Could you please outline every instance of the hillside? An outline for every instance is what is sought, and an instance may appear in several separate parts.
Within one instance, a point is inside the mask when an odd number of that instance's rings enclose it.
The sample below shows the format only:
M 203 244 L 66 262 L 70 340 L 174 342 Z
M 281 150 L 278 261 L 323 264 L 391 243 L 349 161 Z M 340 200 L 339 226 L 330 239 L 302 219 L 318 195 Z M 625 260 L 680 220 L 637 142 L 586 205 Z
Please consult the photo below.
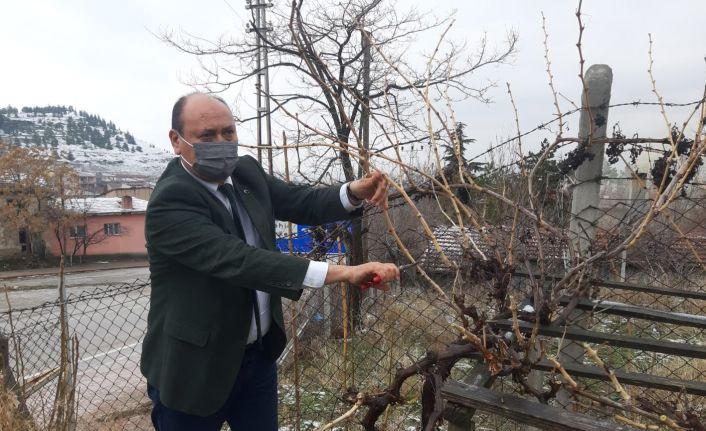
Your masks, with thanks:
M 25 147 L 39 145 L 71 164 L 80 172 L 113 175 L 126 178 L 135 177 L 142 177 L 148 182 L 154 182 L 163 169 L 168 160 L 174 156 L 171 152 L 135 138 L 132 134 L 123 131 L 112 122 L 81 110 L 77 111 L 71 106 L 24 107 L 20 109 L 10 106 L 0 109 L 0 138 L 6 142 Z

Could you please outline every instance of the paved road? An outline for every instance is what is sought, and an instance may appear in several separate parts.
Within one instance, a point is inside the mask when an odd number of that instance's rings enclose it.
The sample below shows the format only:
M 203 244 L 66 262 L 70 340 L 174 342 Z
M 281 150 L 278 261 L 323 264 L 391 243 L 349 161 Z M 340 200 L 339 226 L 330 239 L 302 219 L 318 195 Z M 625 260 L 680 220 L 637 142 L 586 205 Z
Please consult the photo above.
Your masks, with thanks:
M 0 280 L 0 287 L 7 286 L 10 290 L 9 294 L 10 304 L 13 309 L 21 309 L 36 306 L 48 302 L 56 300 L 58 295 L 57 288 L 57 276 L 42 276 L 21 277 L 4 280 Z M 145 267 L 138 268 L 127 268 L 69 274 L 65 275 L 65 282 L 68 294 L 79 294 L 83 292 L 92 290 L 97 287 L 103 287 L 109 284 L 129 283 L 138 279 L 147 280 L 149 276 L 149 270 Z M 8 309 L 7 301 L 4 295 L 0 295 L 0 313 Z
M 127 409 L 146 401 L 144 394 L 144 382 L 139 370 L 139 358 L 146 326 L 146 320 L 149 301 L 149 285 L 138 289 L 110 290 L 110 294 L 102 294 L 111 284 L 134 283 L 138 280 L 148 280 L 148 268 L 130 268 L 70 274 L 65 277 L 69 295 L 87 295 L 84 300 L 69 303 L 67 308 L 70 332 L 78 338 L 79 368 L 77 375 L 77 387 L 79 416 L 102 416 L 108 413 Z M 53 305 L 22 311 L 30 307 L 35 307 L 57 299 L 56 276 L 33 276 L 0 281 L 0 286 L 6 285 L 12 289 L 9 293 L 10 301 L 13 311 L 13 327 L 22 352 L 23 365 L 21 373 L 27 379 L 55 369 L 60 355 L 59 307 Z M 29 409 L 39 415 L 53 399 L 53 392 L 56 385 L 54 380 L 28 400 Z M 9 323 L 6 314 L 4 320 L 0 314 L 0 331 L 9 333 Z M 0 312 L 8 310 L 8 305 L 4 295 L 0 295 Z

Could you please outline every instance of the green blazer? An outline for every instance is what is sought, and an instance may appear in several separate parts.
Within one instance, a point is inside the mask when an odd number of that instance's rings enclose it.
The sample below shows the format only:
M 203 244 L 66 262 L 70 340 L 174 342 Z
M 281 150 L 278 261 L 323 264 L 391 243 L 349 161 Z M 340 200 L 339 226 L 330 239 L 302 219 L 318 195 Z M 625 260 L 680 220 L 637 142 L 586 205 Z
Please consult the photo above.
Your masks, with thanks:
M 213 195 L 186 172 L 177 157 L 171 161 L 158 181 L 148 204 L 145 231 L 152 283 L 147 332 L 143 344 L 140 368 L 148 383 L 160 390 L 160 401 L 168 407 L 189 414 L 205 416 L 215 413 L 225 402 L 235 381 L 241 363 L 253 310 L 252 297 L 247 289 L 255 289 L 269 293 L 273 323 L 263 340 L 265 351 L 273 360 L 280 355 L 286 343 L 281 297 L 297 300 L 302 292 L 302 283 L 308 267 L 308 260 L 280 253 L 275 243 L 274 219 L 291 221 L 298 224 L 316 225 L 356 216 L 359 212 L 348 213 L 341 204 L 339 195 L 340 187 L 314 188 L 289 184 L 268 175 L 251 156 L 239 158 L 232 177 L 236 190 L 265 245 L 264 250 L 245 244 L 240 224 Z

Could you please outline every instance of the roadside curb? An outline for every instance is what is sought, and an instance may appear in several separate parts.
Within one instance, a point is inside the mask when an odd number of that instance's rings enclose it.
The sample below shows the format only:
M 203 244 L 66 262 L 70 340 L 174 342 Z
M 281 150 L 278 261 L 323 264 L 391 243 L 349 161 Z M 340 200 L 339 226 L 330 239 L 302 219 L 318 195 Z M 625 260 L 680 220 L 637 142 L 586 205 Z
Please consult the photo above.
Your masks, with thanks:
M 65 267 L 65 274 L 102 271 L 102 270 L 125 269 L 147 267 L 150 265 L 147 261 L 138 261 L 136 262 L 116 262 L 104 264 L 94 264 L 83 266 Z M 44 268 L 24 270 L 8 271 L 0 272 L 0 280 L 7 280 L 32 276 L 45 276 L 58 275 L 58 267 L 53 268 Z

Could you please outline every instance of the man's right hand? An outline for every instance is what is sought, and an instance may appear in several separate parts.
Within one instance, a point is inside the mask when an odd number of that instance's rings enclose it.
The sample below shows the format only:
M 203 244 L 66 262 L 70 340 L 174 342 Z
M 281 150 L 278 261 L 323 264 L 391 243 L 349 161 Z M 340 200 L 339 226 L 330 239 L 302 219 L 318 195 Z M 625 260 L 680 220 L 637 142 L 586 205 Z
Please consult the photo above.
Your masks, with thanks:
M 371 284 L 370 287 L 385 291 L 389 290 L 391 281 L 399 279 L 400 275 L 399 269 L 396 265 L 389 263 L 373 262 L 369 262 L 364 264 L 353 266 L 334 265 L 330 264 L 328 270 L 325 281 L 326 284 L 338 282 L 348 282 L 348 283 L 361 286 L 371 282 L 376 275 L 380 277 L 380 284 Z

